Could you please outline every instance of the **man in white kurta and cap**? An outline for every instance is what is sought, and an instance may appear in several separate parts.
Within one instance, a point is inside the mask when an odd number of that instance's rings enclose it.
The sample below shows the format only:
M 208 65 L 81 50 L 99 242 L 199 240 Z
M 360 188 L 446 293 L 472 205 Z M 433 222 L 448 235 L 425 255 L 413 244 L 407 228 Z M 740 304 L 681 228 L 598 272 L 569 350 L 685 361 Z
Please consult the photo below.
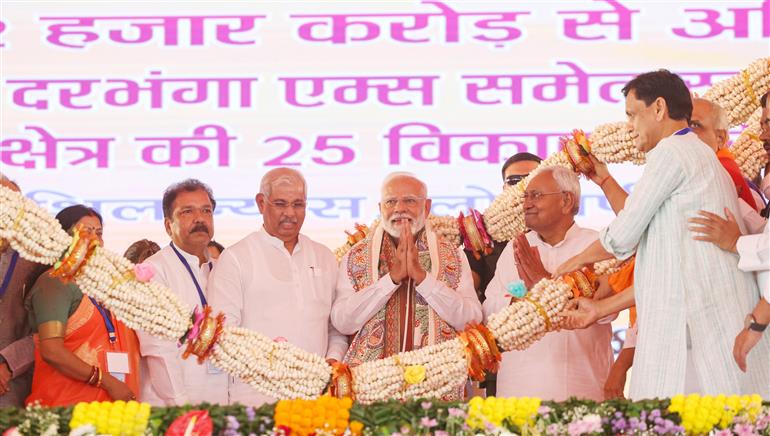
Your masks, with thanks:
M 520 235 L 509 242 L 500 256 L 495 275 L 486 290 L 486 298 L 483 304 L 484 316 L 488 317 L 509 305 L 512 299 L 507 290 L 509 286 L 522 280 L 527 289 L 550 275 L 560 264 L 581 251 L 597 239 L 598 232 L 578 227 L 573 218 L 579 212 L 580 198 L 580 186 L 577 174 L 563 167 L 546 167 L 536 170 L 525 191 L 523 205 L 526 225 L 530 232 Z M 608 322 L 595 324 L 583 330 L 551 332 L 525 350 L 504 352 L 497 380 L 497 395 L 501 397 L 535 397 L 551 401 L 564 401 L 573 396 L 583 399 L 604 400 L 603 388 L 612 364 L 611 327 Z
M 331 315 L 334 326 L 342 333 L 355 336 L 345 357 L 345 362 L 351 366 L 450 340 L 470 322 L 480 322 L 482 318 L 481 307 L 474 289 L 470 268 L 462 251 L 436 234 L 426 223 L 431 204 L 425 183 L 408 173 L 393 173 L 387 177 L 382 185 L 380 207 L 381 219 L 378 225 L 343 257 L 337 281 L 337 297 Z M 462 387 L 458 386 L 454 398 L 459 396 Z
M 329 363 L 342 359 L 347 347 L 347 338 L 332 327 L 329 318 L 335 296 L 337 265 L 334 255 L 328 248 L 300 233 L 306 212 L 307 189 L 304 177 L 296 169 L 278 168 L 268 172 L 262 179 L 256 201 L 263 218 L 262 228 L 226 249 L 219 258 L 210 286 L 212 307 L 226 314 L 226 324 L 256 331 L 276 340 L 285 340 L 309 352 L 325 357 Z M 229 389 L 230 402 L 256 406 L 277 400 L 261 393 L 240 379 L 231 378 Z
M 738 208 L 734 185 L 714 154 L 687 126 L 693 109 L 690 93 L 681 78 L 664 70 L 639 75 L 624 87 L 628 125 L 637 149 L 645 153 L 647 161 L 644 172 L 617 217 L 586 250 L 558 268 L 558 275 L 613 256 L 623 260 L 637 253 L 634 281 L 639 331 L 630 388 L 631 397 L 635 400 L 658 397 L 668 397 L 684 392 L 685 386 L 688 336 L 691 341 L 694 370 L 701 393 L 710 395 L 759 393 L 767 399 L 770 394 L 770 344 L 765 337 L 749 356 L 747 373 L 742 373 L 733 360 L 733 337 L 743 328 L 744 318 L 758 302 L 759 294 L 752 274 L 738 270 L 738 257 L 704 241 L 694 240 L 688 230 L 688 219 L 696 217 L 700 209 L 717 214 L 727 210 L 737 216 Z
M 174 293 L 192 310 L 196 306 L 201 308 L 207 304 L 207 283 L 213 264 L 208 255 L 207 246 L 213 235 L 214 230 L 213 213 L 216 203 L 210 188 L 197 180 L 189 179 L 167 188 L 163 198 L 163 207 L 165 228 L 171 239 L 171 243 L 144 261 L 154 267 L 155 272 L 153 280 L 167 287 Z M 195 358 L 181 359 L 184 348 L 180 348 L 176 342 L 156 337 L 141 331 L 136 331 L 140 343 L 141 361 L 141 400 L 156 406 L 178 406 L 205 402 L 224 405 L 228 403 L 227 390 L 227 376 L 220 370 L 207 363 L 199 364 Z

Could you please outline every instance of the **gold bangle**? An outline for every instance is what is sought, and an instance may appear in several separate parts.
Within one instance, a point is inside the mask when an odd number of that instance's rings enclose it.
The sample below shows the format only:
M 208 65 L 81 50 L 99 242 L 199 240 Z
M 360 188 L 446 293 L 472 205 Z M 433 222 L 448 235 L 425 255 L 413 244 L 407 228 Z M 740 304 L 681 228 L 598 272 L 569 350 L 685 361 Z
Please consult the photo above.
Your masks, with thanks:
M 87 384 L 92 386 L 95 384 L 98 372 L 97 371 L 97 365 L 96 367 L 95 365 L 91 367 L 91 372 L 89 377 L 87 381 Z
M 98 375 L 98 380 L 96 384 L 96 388 L 101 388 L 102 383 L 103 373 L 101 369 L 97 367 Z
M 547 314 L 547 313 L 540 303 L 526 295 L 523 299 L 533 304 L 540 315 L 543 319 L 546 327 L 546 331 L 551 331 L 552 326 L 551 321 Z
M 58 321 L 48 321 L 43 323 L 38 326 L 38 338 L 41 340 L 57 338 L 64 338 L 65 326 L 62 322 Z

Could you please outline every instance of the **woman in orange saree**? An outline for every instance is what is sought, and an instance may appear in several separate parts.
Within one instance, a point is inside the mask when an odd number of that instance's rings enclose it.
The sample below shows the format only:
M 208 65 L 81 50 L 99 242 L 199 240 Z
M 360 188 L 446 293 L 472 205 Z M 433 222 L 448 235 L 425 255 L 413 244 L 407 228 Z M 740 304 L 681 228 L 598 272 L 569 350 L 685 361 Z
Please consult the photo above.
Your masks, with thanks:
M 74 283 L 65 283 L 56 277 L 52 277 L 50 269 L 39 276 L 32 287 L 28 300 L 31 322 L 35 329 L 35 365 L 31 393 L 25 402 L 32 403 L 38 401 L 43 406 L 68 406 L 81 402 L 136 399 L 139 388 L 139 351 L 136 335 L 95 300 L 84 295 Z M 102 223 L 101 216 L 94 210 L 82 205 L 75 205 L 62 210 L 56 217 L 68 232 L 80 224 L 81 230 L 95 233 L 101 243 Z

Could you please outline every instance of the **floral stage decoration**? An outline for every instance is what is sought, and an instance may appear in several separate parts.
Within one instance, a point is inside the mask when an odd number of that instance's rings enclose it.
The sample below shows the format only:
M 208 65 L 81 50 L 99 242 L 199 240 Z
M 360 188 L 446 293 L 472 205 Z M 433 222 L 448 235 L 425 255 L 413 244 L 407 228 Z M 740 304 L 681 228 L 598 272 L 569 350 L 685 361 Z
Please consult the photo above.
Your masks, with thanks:
M 439 436 L 494 435 L 509 434 L 537 436 L 624 435 L 709 435 L 719 436 L 738 435 L 770 435 L 770 403 L 763 403 L 759 396 L 702 396 L 693 394 L 665 399 L 639 401 L 615 400 L 598 403 L 588 400 L 571 400 L 559 403 L 542 401 L 537 398 L 487 398 L 475 397 L 466 402 L 446 402 L 424 399 L 401 402 L 393 400 L 366 405 L 326 396 L 313 400 L 285 400 L 259 407 L 202 405 L 166 408 L 150 408 L 148 404 L 113 402 L 80 403 L 70 408 L 45 408 L 30 405 L 27 409 L 0 409 L 0 429 L 6 429 L 4 435 L 69 435 L 78 436 L 102 434 L 123 435 L 221 435 L 225 436 L 268 435 L 286 436 L 291 435 L 435 435 Z

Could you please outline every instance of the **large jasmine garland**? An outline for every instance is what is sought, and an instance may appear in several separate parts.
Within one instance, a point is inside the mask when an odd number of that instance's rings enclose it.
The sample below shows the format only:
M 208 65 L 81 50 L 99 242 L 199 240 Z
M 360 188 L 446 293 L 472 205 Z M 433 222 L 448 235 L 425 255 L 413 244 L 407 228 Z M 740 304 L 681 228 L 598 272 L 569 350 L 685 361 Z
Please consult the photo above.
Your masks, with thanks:
M 0 239 L 9 243 L 26 259 L 37 263 L 50 264 L 55 263 L 69 246 L 71 239 L 61 228 L 57 220 L 31 200 L 7 188 L 2 188 L 0 192 Z
M 760 175 L 760 170 L 768 163 L 768 155 L 763 146 L 763 142 L 759 138 L 761 130 L 760 123 L 762 108 L 758 108 L 750 117 L 745 128 L 730 148 L 740 169 L 744 176 L 753 179 Z
M 715 84 L 704 94 L 704 98 L 719 104 L 727 112 L 730 126 L 736 126 L 746 122 L 759 106 L 759 100 L 770 88 L 770 58 L 765 57 L 757 59 L 739 73 Z

